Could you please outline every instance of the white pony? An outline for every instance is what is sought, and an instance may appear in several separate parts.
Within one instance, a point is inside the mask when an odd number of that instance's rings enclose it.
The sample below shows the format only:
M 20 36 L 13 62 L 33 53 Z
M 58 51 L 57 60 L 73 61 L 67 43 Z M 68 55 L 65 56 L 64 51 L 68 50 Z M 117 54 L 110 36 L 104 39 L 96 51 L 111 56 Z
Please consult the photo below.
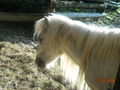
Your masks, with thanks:
M 78 89 L 79 90 L 83 90 L 87 89 L 92 90 L 112 90 L 120 62 L 120 30 L 119 28 L 115 28 L 101 27 L 94 25 L 86 24 L 79 21 L 75 21 L 63 16 L 58 15 L 54 15 L 52 16 L 48 16 L 41 19 L 36 22 L 35 27 L 34 37 L 37 37 L 41 42 L 39 47 L 37 51 L 36 62 L 37 65 L 41 68 L 45 68 L 47 64 L 51 63 L 54 60 L 58 57 L 61 57 L 61 66 L 64 71 L 66 75 L 65 75 L 67 79 L 71 80 L 71 81 L 73 85 L 77 85 Z M 85 88 L 87 86 L 90 88 Z

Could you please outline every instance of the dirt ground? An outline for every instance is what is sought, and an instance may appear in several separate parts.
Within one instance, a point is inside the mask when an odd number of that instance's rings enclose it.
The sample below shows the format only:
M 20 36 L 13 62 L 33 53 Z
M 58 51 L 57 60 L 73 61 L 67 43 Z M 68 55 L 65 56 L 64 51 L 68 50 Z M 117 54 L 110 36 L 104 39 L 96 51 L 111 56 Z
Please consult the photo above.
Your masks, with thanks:
M 37 43 L 34 42 L 32 38 L 33 30 L 33 23 L 25 23 L 7 22 L 0 22 L 0 90 L 77 90 L 75 89 L 71 89 L 71 85 L 66 81 L 65 80 L 61 73 L 63 73 L 62 72 L 59 67 L 58 64 L 56 64 L 57 68 L 52 68 L 51 70 L 47 69 L 43 70 L 37 69 L 37 67 L 34 62 L 35 60 L 36 53 L 36 49 Z M 97 24 L 114 26 L 116 27 L 120 27 L 120 18 L 119 14 L 118 14 L 111 16 L 111 14 L 110 13 L 107 17 L 103 17 L 95 19 L 96 18 L 90 19 L 91 18 L 81 19 L 81 20 L 85 22 L 92 22 Z M 114 19 L 114 23 L 113 21 Z

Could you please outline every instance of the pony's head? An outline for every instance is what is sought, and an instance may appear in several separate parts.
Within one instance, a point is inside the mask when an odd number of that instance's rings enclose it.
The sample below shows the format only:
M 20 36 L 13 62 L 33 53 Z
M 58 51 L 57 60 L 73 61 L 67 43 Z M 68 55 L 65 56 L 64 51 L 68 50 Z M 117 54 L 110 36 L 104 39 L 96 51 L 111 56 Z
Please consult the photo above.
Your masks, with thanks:
M 63 22 L 64 19 L 63 18 L 61 19 L 60 20 L 59 16 L 47 16 L 49 17 L 45 17 L 41 19 L 36 22 L 35 27 L 34 37 L 38 37 L 37 38 L 40 42 L 39 46 L 37 50 L 36 63 L 40 68 L 45 68 L 47 64 L 48 64 L 54 60 L 62 54 L 62 51 L 60 46 L 59 39 L 60 38 L 59 34 L 58 34 L 64 23 Z

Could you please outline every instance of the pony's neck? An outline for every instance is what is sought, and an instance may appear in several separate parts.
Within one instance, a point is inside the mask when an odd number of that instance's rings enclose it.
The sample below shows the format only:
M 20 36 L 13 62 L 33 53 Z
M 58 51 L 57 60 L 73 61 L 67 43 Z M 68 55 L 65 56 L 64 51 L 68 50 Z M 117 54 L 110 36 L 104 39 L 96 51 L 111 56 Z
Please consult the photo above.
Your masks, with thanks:
M 75 63 L 79 64 L 80 63 L 79 60 L 81 58 L 82 48 L 85 42 L 86 36 L 88 34 L 88 30 L 87 32 L 85 24 L 79 22 L 81 25 L 76 24 L 76 21 L 74 25 L 69 25 L 69 24 L 62 28 L 61 33 L 58 34 L 62 35 L 60 37 L 61 42 L 60 40 L 61 44 L 62 47 L 64 53 L 65 51 L 65 55 L 66 54 L 72 59 L 76 62 Z

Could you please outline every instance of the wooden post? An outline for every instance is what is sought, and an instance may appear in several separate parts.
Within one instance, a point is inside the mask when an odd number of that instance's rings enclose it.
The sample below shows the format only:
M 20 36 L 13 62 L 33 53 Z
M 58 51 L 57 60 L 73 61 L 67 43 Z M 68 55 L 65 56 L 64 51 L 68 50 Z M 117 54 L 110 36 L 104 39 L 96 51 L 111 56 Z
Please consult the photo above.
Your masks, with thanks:
M 44 15 L 45 14 L 35 13 L 16 13 L 4 12 L 0 12 L 0 21 L 8 21 L 12 22 L 10 21 L 19 22 L 28 22 L 35 21 L 43 17 Z

